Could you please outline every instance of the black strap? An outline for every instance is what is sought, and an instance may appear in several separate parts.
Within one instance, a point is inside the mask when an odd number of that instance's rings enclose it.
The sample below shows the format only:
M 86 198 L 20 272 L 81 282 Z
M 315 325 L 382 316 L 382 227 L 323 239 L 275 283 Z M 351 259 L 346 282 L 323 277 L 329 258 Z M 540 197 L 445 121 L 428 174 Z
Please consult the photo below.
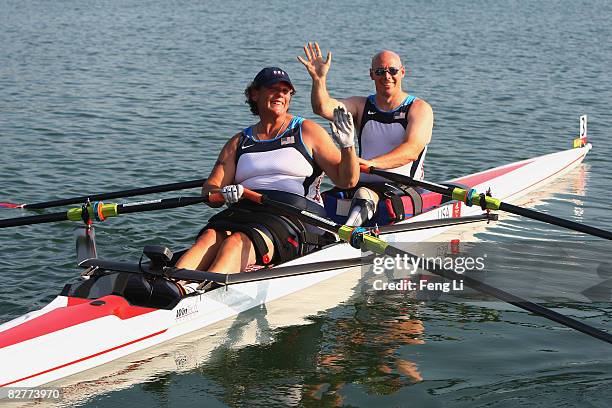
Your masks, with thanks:
M 400 196 L 394 195 L 390 195 L 386 197 L 388 198 L 391 203 L 395 217 L 392 221 L 400 221 L 404 219 L 405 217 L 405 210 L 403 202 Z
M 257 214 L 257 222 L 265 226 L 271 232 L 275 248 L 275 262 L 282 263 L 295 258 L 303 253 L 302 240 L 298 230 L 292 225 L 287 223 L 283 216 L 262 212 Z
M 273 215 L 273 217 L 277 217 L 282 220 L 285 224 L 283 231 L 286 231 L 287 226 L 295 233 L 298 239 L 298 253 L 286 260 L 292 259 L 296 256 L 301 256 L 311 251 L 314 247 L 319 248 L 336 241 L 336 237 L 331 234 L 326 233 L 323 235 L 308 231 L 306 226 L 296 217 L 289 215 L 283 215 L 281 216 Z M 285 245 L 289 244 L 293 245 L 286 236 L 279 239 Z
M 402 188 L 402 189 L 411 199 L 413 207 L 413 217 L 422 213 L 423 205 L 423 201 L 421 195 L 415 188 L 411 187 L 406 187 L 408 188 Z
M 409 197 L 412 203 L 412 216 L 421 214 L 423 209 L 423 201 L 420 193 L 413 187 L 400 184 L 395 184 L 385 183 L 383 186 L 379 187 L 384 192 L 384 196 L 390 199 L 392 204 L 393 209 L 396 214 L 396 221 L 404 220 L 406 216 L 405 211 L 405 207 L 401 198 L 403 196 Z

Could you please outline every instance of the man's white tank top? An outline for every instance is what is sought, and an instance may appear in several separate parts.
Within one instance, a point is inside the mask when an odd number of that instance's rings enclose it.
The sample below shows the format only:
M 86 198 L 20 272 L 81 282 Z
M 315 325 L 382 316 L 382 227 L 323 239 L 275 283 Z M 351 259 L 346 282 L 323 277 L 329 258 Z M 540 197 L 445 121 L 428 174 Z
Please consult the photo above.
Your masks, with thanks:
M 366 101 L 362 115 L 361 126 L 358 136 L 359 148 L 359 156 L 365 159 L 371 159 L 389 152 L 404 142 L 408 120 L 408 112 L 413 103 L 417 98 L 411 95 L 407 96 L 399 107 L 391 111 L 379 110 L 375 103 L 375 95 L 370 95 Z M 387 171 L 408 176 L 421 181 L 424 177 L 424 161 L 427 150 L 427 145 L 416 160 L 407 164 Z M 382 182 L 387 180 L 378 176 L 361 173 L 360 182 Z

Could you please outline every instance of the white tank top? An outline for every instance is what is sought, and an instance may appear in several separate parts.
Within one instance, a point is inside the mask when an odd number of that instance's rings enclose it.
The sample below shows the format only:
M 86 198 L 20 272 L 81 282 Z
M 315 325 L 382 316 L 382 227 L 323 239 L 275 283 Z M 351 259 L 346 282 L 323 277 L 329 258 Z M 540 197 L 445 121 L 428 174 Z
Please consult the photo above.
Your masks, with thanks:
M 236 153 L 236 171 L 234 181 L 252 190 L 274 190 L 287 192 L 303 196 L 321 205 L 322 201 L 320 189 L 323 173 L 302 141 L 301 126 L 304 119 L 300 117 L 294 116 L 285 131 L 272 140 L 255 140 L 252 135 L 252 127 L 244 129 L 239 141 Z
M 375 101 L 375 95 L 370 95 L 367 99 L 363 110 L 360 132 L 358 136 L 360 158 L 369 159 L 388 153 L 404 142 L 408 120 L 408 112 L 416 97 L 409 95 L 397 109 L 390 111 L 383 111 L 377 108 Z M 408 176 L 421 181 L 424 177 L 424 161 L 427 150 L 427 145 L 416 160 L 396 168 L 385 170 L 387 171 Z M 389 181 L 381 177 L 362 173 L 360 177 L 360 182 L 380 182 Z

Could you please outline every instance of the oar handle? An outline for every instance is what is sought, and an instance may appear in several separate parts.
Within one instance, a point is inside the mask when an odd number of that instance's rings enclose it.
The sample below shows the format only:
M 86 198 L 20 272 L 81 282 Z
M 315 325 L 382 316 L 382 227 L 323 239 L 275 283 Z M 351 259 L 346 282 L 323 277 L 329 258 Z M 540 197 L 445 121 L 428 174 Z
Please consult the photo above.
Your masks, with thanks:
M 360 164 L 359 167 L 360 167 L 360 171 L 361 173 L 370 174 L 374 167 L 368 166 L 364 164 Z
M 250 201 L 260 204 L 262 204 L 264 200 L 264 196 L 261 194 L 249 189 L 245 188 L 244 187 L 243 196 L 243 197 L 249 200 Z
M 259 204 L 263 204 L 263 195 L 247 188 L 243 188 L 243 191 L 241 199 L 245 199 Z M 207 201 L 210 203 L 222 204 L 226 201 L 221 193 L 220 194 L 221 189 L 213 189 L 209 192 Z

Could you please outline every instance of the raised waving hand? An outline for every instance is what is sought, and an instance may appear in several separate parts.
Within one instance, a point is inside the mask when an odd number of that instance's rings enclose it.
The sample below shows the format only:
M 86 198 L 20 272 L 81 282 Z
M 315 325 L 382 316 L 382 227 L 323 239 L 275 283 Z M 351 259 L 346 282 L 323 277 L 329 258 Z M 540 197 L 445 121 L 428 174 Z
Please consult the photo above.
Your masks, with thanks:
M 312 43 L 310 42 L 303 47 L 306 59 L 300 56 L 296 57 L 306 68 L 308 72 L 313 79 L 320 79 L 326 76 L 331 64 L 332 54 L 330 50 L 327 55 L 326 59 L 324 61 L 323 59 L 321 50 L 317 42 Z

